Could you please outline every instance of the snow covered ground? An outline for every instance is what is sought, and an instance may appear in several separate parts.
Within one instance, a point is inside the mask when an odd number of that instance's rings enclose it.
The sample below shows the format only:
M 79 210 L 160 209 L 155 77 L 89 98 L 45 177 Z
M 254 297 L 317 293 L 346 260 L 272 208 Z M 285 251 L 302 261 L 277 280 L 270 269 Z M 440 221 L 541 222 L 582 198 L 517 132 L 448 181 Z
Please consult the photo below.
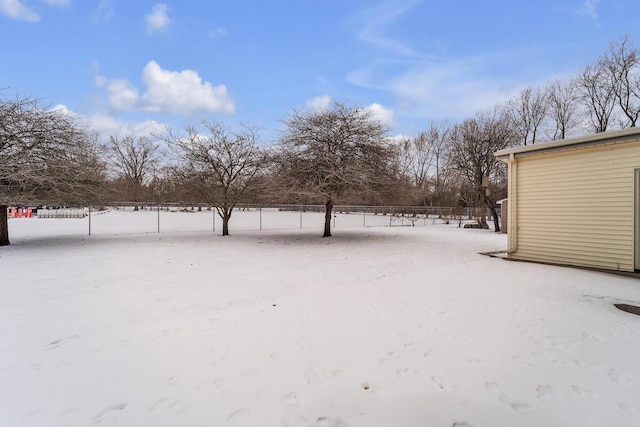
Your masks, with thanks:
M 361 216 L 338 216 L 333 238 L 321 239 L 322 214 L 305 214 L 303 230 L 297 227 L 295 213 L 274 213 L 286 226 L 256 230 L 254 212 L 239 213 L 232 218 L 230 238 L 212 232 L 211 213 L 162 213 L 166 232 L 156 233 L 155 212 L 110 212 L 92 217 L 92 236 L 87 236 L 88 219 L 10 219 L 11 247 L 0 248 L 0 426 L 313 426 L 332 427 L 421 426 L 633 426 L 640 421 L 640 317 L 615 309 L 615 302 L 640 304 L 640 280 L 576 269 L 512 262 L 477 254 L 506 248 L 506 236 L 482 230 L 468 230 L 429 221 L 415 227 L 362 227 Z

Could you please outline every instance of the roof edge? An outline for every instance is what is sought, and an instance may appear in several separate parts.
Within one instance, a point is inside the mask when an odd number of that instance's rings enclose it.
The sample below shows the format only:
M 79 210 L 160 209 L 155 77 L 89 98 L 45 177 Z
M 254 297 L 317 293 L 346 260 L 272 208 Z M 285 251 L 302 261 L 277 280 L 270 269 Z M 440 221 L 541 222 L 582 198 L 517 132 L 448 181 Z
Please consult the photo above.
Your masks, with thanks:
M 626 129 L 601 133 L 585 136 L 556 141 L 549 142 L 500 150 L 495 152 L 494 156 L 499 159 L 503 159 L 513 154 L 517 157 L 523 155 L 532 154 L 541 154 L 547 152 L 581 147 L 582 146 L 588 146 L 603 145 L 631 140 L 636 138 L 640 139 L 640 128 L 636 127 Z

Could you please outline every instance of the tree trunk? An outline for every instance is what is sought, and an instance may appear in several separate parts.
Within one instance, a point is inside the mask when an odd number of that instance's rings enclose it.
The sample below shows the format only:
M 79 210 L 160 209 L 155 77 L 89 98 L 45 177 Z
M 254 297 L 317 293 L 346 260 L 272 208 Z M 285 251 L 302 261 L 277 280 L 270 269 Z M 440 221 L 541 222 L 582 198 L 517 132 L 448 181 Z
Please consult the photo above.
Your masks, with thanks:
M 325 213 L 325 217 L 324 232 L 323 237 L 330 237 L 331 235 L 331 225 L 332 213 L 333 205 L 332 200 L 328 200 L 326 204 L 325 205 L 326 209 Z
M 495 205 L 484 193 L 480 196 L 482 196 L 485 206 L 489 209 L 494 221 L 494 228 L 495 232 L 500 232 L 500 226 L 496 207 Z M 486 218 L 484 221 L 486 226 Z
M 500 226 L 495 203 L 487 196 L 486 188 L 479 188 L 479 196 L 485 206 L 489 209 L 494 221 L 494 232 L 500 232 Z M 483 225 L 487 226 L 486 219 L 483 214 Z
M 4 205 L 0 205 L 0 246 L 5 246 L 10 244 L 8 230 L 8 219 L 7 212 L 8 206 Z
M 223 236 L 228 236 L 229 234 L 229 229 L 228 225 L 229 221 L 229 217 L 226 215 L 224 215 L 222 219 L 223 221 L 222 237 Z
M 222 213 L 223 227 L 222 236 L 228 236 L 229 234 L 229 223 L 232 213 L 233 208 L 223 208 Z
M 495 232 L 501 232 L 499 220 L 496 207 L 492 204 L 489 208 L 494 221 L 494 228 Z

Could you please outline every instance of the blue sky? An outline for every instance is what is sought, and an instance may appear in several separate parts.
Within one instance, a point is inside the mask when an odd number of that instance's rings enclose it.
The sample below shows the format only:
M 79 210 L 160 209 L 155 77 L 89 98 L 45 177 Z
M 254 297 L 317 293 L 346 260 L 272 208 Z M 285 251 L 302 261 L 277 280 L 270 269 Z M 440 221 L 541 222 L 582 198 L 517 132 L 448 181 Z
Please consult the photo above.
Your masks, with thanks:
M 176 129 L 206 119 L 234 127 L 243 122 L 262 127 L 265 144 L 276 138 L 282 122 L 293 109 L 318 108 L 333 100 L 368 108 L 390 126 L 392 135 L 412 135 L 428 127 L 429 121 L 461 120 L 508 98 L 524 87 L 571 76 L 606 50 L 608 43 L 626 34 L 639 46 L 638 0 L 540 0 L 536 1 L 354 0 L 191 1 L 97 0 L 0 0 L 0 38 L 4 57 L 0 62 L 0 86 L 7 93 L 29 94 L 59 104 L 83 117 L 104 137 L 110 134 L 158 132 L 166 123 Z

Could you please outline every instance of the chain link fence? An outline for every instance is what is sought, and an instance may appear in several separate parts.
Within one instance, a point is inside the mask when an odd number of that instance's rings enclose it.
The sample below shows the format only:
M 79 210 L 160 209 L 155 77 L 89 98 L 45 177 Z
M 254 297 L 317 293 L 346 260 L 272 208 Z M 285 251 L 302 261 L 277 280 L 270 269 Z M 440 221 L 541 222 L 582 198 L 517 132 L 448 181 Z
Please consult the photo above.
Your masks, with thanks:
M 109 207 L 87 207 L 88 234 L 108 234 L 192 231 L 222 231 L 222 221 L 213 207 L 205 204 L 181 205 L 167 204 L 120 203 Z M 367 206 L 335 205 L 332 214 L 332 228 L 336 230 L 348 228 L 424 226 L 440 223 L 462 225 L 471 222 L 478 222 L 483 215 L 490 222 L 489 211 L 484 208 L 468 208 L 405 206 Z M 229 223 L 230 231 L 263 230 L 308 229 L 322 230 L 324 225 L 325 205 L 263 205 L 247 204 L 235 206 Z
M 68 221 L 64 227 L 73 234 L 126 234 L 192 231 L 197 232 L 217 232 L 222 230 L 222 220 L 213 207 L 203 204 L 182 205 L 127 202 L 105 207 L 88 206 L 84 208 L 34 209 L 33 220 L 20 219 L 16 216 L 8 216 L 15 226 L 24 221 L 24 226 L 41 228 L 45 234 L 59 226 L 62 220 Z M 332 214 L 332 226 L 333 230 L 373 227 L 411 227 L 441 224 L 454 224 L 460 226 L 469 223 L 476 223 L 484 216 L 487 222 L 492 222 L 488 209 L 480 208 L 405 206 L 369 206 L 335 205 Z M 303 229 L 323 231 L 325 218 L 325 205 L 295 205 L 291 204 L 273 205 L 246 204 L 235 206 L 229 223 L 230 231 Z

